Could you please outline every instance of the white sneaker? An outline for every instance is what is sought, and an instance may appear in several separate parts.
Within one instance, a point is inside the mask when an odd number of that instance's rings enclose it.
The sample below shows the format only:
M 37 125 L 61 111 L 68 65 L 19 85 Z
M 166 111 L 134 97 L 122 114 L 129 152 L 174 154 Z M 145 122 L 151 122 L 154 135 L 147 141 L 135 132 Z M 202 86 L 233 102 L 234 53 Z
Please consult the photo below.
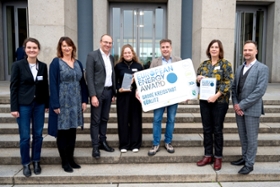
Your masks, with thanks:
M 140 150 L 136 148 L 135 148 L 131 151 L 134 153 L 136 153 Z
M 127 151 L 127 149 L 121 149 L 121 153 L 126 153 Z

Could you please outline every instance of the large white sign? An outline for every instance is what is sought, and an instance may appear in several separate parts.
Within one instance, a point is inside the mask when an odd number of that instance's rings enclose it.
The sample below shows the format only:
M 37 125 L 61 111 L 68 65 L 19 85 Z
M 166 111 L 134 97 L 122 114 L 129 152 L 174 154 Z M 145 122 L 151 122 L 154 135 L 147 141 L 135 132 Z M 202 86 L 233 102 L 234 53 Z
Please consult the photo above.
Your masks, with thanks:
M 196 74 L 191 59 L 184 60 L 169 64 L 160 66 L 153 68 L 137 72 L 134 75 L 135 80 L 142 105 L 143 111 L 147 111 L 159 108 L 177 103 L 184 101 L 188 99 L 196 99 L 198 90 L 196 84 Z

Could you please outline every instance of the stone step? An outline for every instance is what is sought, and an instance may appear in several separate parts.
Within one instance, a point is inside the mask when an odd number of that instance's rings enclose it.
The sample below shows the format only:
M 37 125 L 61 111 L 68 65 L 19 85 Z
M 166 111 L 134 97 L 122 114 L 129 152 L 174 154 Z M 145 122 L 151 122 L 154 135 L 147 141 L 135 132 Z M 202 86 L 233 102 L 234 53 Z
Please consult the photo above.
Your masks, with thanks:
M 177 113 L 176 116 L 176 123 L 196 123 L 201 122 L 201 117 L 200 113 Z M 268 113 L 266 114 L 261 116 L 260 121 L 261 122 L 271 122 L 271 123 L 280 121 L 280 113 Z M 12 117 L 10 113 L 0 113 L 0 124 L 3 123 L 16 123 L 16 118 Z M 153 120 L 153 113 L 143 113 L 142 119 L 144 124 L 145 123 L 151 123 Z M 231 123 L 236 122 L 235 114 L 231 113 L 227 113 L 225 119 L 225 123 Z M 110 123 L 116 123 L 117 121 L 117 114 L 115 113 L 110 113 L 109 122 Z M 84 122 L 86 123 L 90 123 L 90 114 L 85 112 L 84 117 Z M 47 124 L 48 118 L 48 113 L 46 113 L 45 117 L 45 121 Z M 163 121 L 166 121 L 166 113 L 164 113 L 163 117 Z
M 22 165 L 0 165 L 0 184 L 22 185 L 25 184 L 47 184 L 51 185 L 62 184 L 103 184 L 130 183 L 126 185 L 131 187 L 131 183 L 185 183 L 194 182 L 198 183 L 233 182 L 248 182 L 271 181 L 278 181 L 280 177 L 279 162 L 264 163 L 262 162 L 255 164 L 254 169 L 249 175 L 241 175 L 237 174 L 241 167 L 232 166 L 228 163 L 224 163 L 222 169 L 219 171 L 214 171 L 211 165 L 209 165 L 202 167 L 198 167 L 193 163 L 172 163 L 164 164 L 160 163 L 150 164 L 91 164 L 82 165 L 81 169 L 76 170 L 72 173 L 67 173 L 63 171 L 60 165 L 42 165 L 42 173 L 39 175 L 33 175 L 27 178 L 22 175 Z
M 179 104 L 177 111 L 177 113 L 200 113 L 200 109 L 199 105 L 189 105 Z M 280 113 L 280 105 L 265 105 L 264 108 L 265 113 Z M 10 113 L 10 105 L 8 104 L 0 104 L 0 113 Z M 111 113 L 116 113 L 116 106 L 114 103 L 111 107 Z M 233 106 L 231 105 L 229 105 L 228 113 L 234 113 Z M 90 105 L 88 105 L 86 110 L 85 113 L 90 113 Z M 148 111 L 148 113 L 152 113 L 154 111 Z
M 192 133 L 194 134 L 174 134 L 173 136 L 172 145 L 175 147 L 199 147 L 203 145 L 203 134 L 199 134 Z M 258 146 L 280 146 L 280 138 L 279 134 L 273 134 L 261 133 L 258 137 Z M 14 134 L 2 134 L 0 137 L 0 148 L 14 148 L 19 147 L 19 135 Z M 77 134 L 76 141 L 76 148 L 91 148 L 91 142 L 90 135 Z M 238 134 L 224 134 L 224 146 L 227 147 L 240 146 L 240 142 Z M 44 138 L 43 143 L 43 148 L 51 148 L 56 147 L 56 138 L 49 135 L 43 135 Z M 119 142 L 117 134 L 112 134 L 107 136 L 107 141 L 109 145 L 117 149 Z M 142 147 L 150 147 L 152 144 L 152 134 L 143 134 L 142 139 Z M 161 140 L 164 140 L 164 135 L 162 133 Z M 163 145 L 163 142 L 160 143 Z
M 116 148 L 114 152 L 110 153 L 102 150 L 100 150 L 101 154 L 101 158 L 97 160 L 91 156 L 92 152 L 92 148 L 75 148 L 75 160 L 80 164 L 110 164 L 151 163 L 195 163 L 202 158 L 203 152 L 204 154 L 203 146 L 193 147 L 175 147 L 175 153 L 171 154 L 166 151 L 162 145 L 159 152 L 154 156 L 148 156 L 147 154 L 150 148 L 146 147 L 140 149 L 138 153 L 134 153 L 130 151 L 126 153 L 122 153 Z M 276 146 L 264 147 L 260 146 L 257 151 L 256 162 L 278 162 L 280 159 L 280 147 Z M 20 165 L 21 161 L 20 156 L 20 152 L 19 148 L 0 148 L 1 155 L 0 156 L 0 165 L 9 165 L 18 164 Z M 60 164 L 61 162 L 58 151 L 56 147 L 52 148 L 43 148 L 41 154 L 41 164 Z M 241 147 L 224 147 L 223 154 L 223 161 L 228 162 L 239 159 L 241 154 Z
M 218 182 L 214 181 L 216 182 L 208 182 L 210 183 L 205 182 L 201 183 L 199 182 L 195 183 L 191 182 L 185 183 L 156 183 L 124 183 L 104 184 L 66 184 L 68 185 L 60 184 L 55 184 L 56 187 L 156 187 L 154 186 L 161 187 L 212 187 L 242 187 L 278 187 L 280 186 L 280 182 L 269 182 L 271 181 L 265 182 L 260 181 L 256 182 Z M 37 183 L 36 185 L 13 185 L 13 187 L 38 187 Z M 51 187 L 54 185 L 52 184 L 48 184 L 44 185 L 40 184 L 39 187 Z M 11 187 L 11 185 L 2 185 L 2 187 Z
M 199 133 L 203 132 L 201 123 L 176 123 L 175 125 L 174 134 Z M 280 123 L 260 123 L 259 133 L 280 133 Z M 18 124 L 16 123 L 0 123 L 0 134 L 18 134 Z M 224 123 L 224 128 L 223 132 L 226 133 L 238 133 L 238 131 L 236 123 Z M 117 123 L 108 123 L 107 130 L 107 134 L 117 134 L 118 130 Z M 145 134 L 151 134 L 152 132 L 152 128 L 153 124 L 151 123 L 143 123 L 142 126 L 142 133 Z M 84 129 L 78 128 L 77 130 L 77 134 L 89 134 L 90 132 L 90 126 L 89 122 L 84 124 Z M 47 130 L 48 126 L 45 122 L 43 133 L 47 135 Z M 162 133 L 166 133 L 165 132 L 166 123 L 162 123 Z

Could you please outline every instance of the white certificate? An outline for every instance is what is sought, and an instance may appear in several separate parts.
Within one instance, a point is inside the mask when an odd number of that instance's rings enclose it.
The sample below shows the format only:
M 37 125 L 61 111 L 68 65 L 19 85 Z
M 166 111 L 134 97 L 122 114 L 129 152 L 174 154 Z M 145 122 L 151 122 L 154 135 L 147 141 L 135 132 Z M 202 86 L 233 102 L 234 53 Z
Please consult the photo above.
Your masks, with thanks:
M 216 78 L 203 78 L 202 80 L 201 78 L 200 85 L 200 99 L 203 100 L 208 100 L 209 97 L 215 95 L 216 93 Z
M 191 59 L 184 60 L 172 63 L 141 71 L 134 73 L 134 76 L 142 106 L 144 112 L 152 110 L 184 101 L 191 99 L 197 99 L 198 90 L 196 84 L 196 76 L 193 65 Z

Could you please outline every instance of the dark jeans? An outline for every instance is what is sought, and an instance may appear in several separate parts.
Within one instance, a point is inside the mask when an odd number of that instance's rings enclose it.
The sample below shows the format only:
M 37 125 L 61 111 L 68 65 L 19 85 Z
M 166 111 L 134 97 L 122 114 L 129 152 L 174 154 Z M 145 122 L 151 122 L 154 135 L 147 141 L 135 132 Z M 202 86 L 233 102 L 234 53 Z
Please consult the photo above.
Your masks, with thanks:
M 204 100 L 200 100 L 200 109 L 202 120 L 203 127 L 204 141 L 205 156 L 212 156 L 214 155 L 215 157 L 220 158 L 224 155 L 222 153 L 223 151 L 223 125 L 224 119 L 228 109 L 228 103 L 217 103 L 219 102 L 212 103 L 208 103 L 208 102 Z M 213 145 L 214 147 L 215 153 L 213 154 Z
M 42 143 L 43 139 L 42 134 L 44 124 L 45 106 L 44 104 L 39 104 L 35 102 L 37 101 L 33 101 L 30 105 L 20 105 L 19 107 L 19 111 L 20 117 L 16 119 L 19 127 L 20 143 L 20 147 L 21 161 L 22 165 L 27 165 L 29 164 L 31 159 L 36 162 L 40 160 Z M 32 124 L 32 152 L 31 150 L 32 155 L 31 156 L 32 158 L 30 159 L 30 120 Z
M 108 123 L 110 109 L 113 95 L 112 94 L 112 89 L 104 89 L 104 90 L 100 98 L 98 98 L 99 104 L 98 108 L 91 105 L 91 122 L 90 129 L 92 144 L 93 147 L 97 147 L 99 145 L 99 141 L 100 142 L 106 141 L 107 121 Z

